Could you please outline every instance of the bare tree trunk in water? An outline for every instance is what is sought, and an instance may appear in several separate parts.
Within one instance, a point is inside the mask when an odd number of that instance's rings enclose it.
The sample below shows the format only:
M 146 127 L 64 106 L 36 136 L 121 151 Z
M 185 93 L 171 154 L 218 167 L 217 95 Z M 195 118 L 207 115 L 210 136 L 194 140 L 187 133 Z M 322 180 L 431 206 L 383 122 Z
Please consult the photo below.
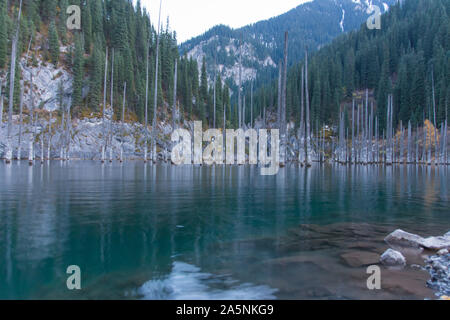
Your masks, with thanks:
M 145 118 L 144 129 L 145 136 L 144 155 L 144 163 L 148 162 L 147 161 L 148 143 L 148 96 L 149 76 L 149 55 L 150 37 L 149 37 L 146 50 L 147 51 L 146 60 L 146 83 L 145 104 Z
M 251 98 L 250 107 L 251 112 L 250 115 L 250 127 L 253 128 L 253 79 L 251 82 L 251 93 L 250 100 Z
M 19 112 L 19 130 L 18 145 L 17 156 L 17 160 L 21 161 L 21 147 L 23 119 L 23 110 L 24 90 L 24 86 L 22 82 L 21 83 L 21 91 L 20 95 Z
M 306 110 L 306 128 L 305 149 L 305 164 L 306 166 L 310 166 L 308 153 L 309 153 L 310 147 L 310 108 L 309 99 L 308 78 L 308 53 L 306 50 L 305 55 L 305 88 Z
M 434 71 L 432 68 L 432 95 L 433 107 L 434 121 L 433 121 L 435 136 L 435 155 L 434 162 L 435 166 L 437 164 L 438 152 L 437 130 L 436 115 L 436 109 L 435 92 L 434 75 Z M 431 151 L 431 143 L 430 145 L 430 153 Z
M 216 67 L 217 69 L 216 62 L 216 58 L 215 56 L 214 66 L 214 70 L 213 93 L 213 126 L 214 130 L 216 127 L 216 77 L 217 79 L 216 72 Z
M 114 105 L 113 107 L 114 101 L 114 66 L 115 52 L 113 47 L 112 51 L 111 72 L 111 78 L 110 99 L 110 103 L 111 113 L 112 111 L 111 117 L 108 122 L 109 126 L 108 135 L 109 144 L 108 142 L 109 148 L 109 160 L 110 164 L 112 162 L 113 152 L 112 139 L 113 141 L 112 132 L 112 125 L 114 110 Z
M 105 157 L 107 143 L 107 139 L 105 122 L 106 104 L 107 84 L 107 79 L 108 59 L 108 47 L 106 47 L 105 69 L 104 77 L 104 81 L 103 102 L 103 111 L 102 118 L 103 134 L 104 142 L 102 146 L 101 153 L 101 162 L 104 163 L 106 155 Z
M 34 113 L 34 107 L 33 98 L 34 100 L 33 91 L 33 76 L 31 71 L 30 73 L 30 105 L 29 109 L 31 114 L 31 119 L 30 123 L 33 127 L 33 129 L 30 135 L 29 146 L 29 152 L 28 157 L 29 165 L 32 165 L 34 160 L 34 144 L 35 134 L 36 128 L 35 130 Z
M 22 0 L 20 2 L 17 24 L 16 30 L 12 40 L 11 58 L 10 75 L 10 84 L 9 101 L 8 120 L 7 135 L 6 152 L 5 156 L 6 160 L 6 163 L 10 163 L 12 159 L 12 143 L 11 139 L 12 121 L 13 106 L 14 96 L 14 87 L 15 79 L 17 47 L 17 43 L 19 39 L 20 28 L 20 24 L 22 5 Z
M 280 60 L 279 64 L 279 68 L 278 87 L 278 92 L 277 111 L 277 128 L 280 129 L 281 129 L 281 117 L 282 101 L 282 97 L 281 99 L 282 93 L 282 81 L 283 73 L 282 64 L 283 66 L 282 60 Z
M 286 30 L 285 34 L 284 53 L 284 66 L 283 64 L 284 69 L 283 74 L 283 84 L 282 97 L 281 124 L 282 126 L 280 134 L 281 134 L 281 147 L 280 154 L 281 152 L 280 163 L 282 165 L 284 165 L 286 161 L 287 136 L 286 110 L 288 108 L 286 107 L 287 101 L 286 102 L 287 96 L 287 75 L 288 53 L 288 33 Z
M 157 107 L 158 87 L 158 83 L 159 61 L 159 52 L 160 30 L 160 22 L 161 14 L 162 0 L 160 0 L 159 17 L 158 21 L 157 34 L 156 52 L 155 73 L 155 83 L 154 100 L 154 104 L 152 128 L 152 159 L 155 164 L 157 160 L 156 148 L 157 149 L 156 137 L 157 117 Z
M 178 65 L 178 61 L 179 60 L 175 59 L 174 78 L 174 83 L 173 98 L 172 117 L 173 124 L 172 126 L 173 130 L 175 130 L 177 125 L 177 109 L 176 111 L 177 105 L 177 78 L 178 72 L 177 74 Z M 216 102 L 215 91 L 214 92 L 214 127 L 215 125 L 215 120 Z M 215 86 L 214 85 L 214 90 L 215 90 Z
M 239 128 L 242 128 L 242 112 L 241 97 L 242 77 L 242 34 L 241 37 L 239 51 L 239 75 L 238 94 L 238 116 Z
M 71 101 L 69 101 L 67 107 L 67 116 L 66 135 L 66 155 L 66 160 L 70 160 L 70 152 L 71 138 L 72 140 L 71 133 Z
M 123 162 L 123 152 L 124 134 L 124 125 L 125 113 L 126 95 L 126 88 L 127 84 L 125 81 L 124 85 L 123 98 L 122 110 L 121 125 L 121 143 L 120 158 L 120 162 Z
M 51 158 L 51 150 L 52 132 L 52 112 L 50 112 L 49 127 L 48 145 L 47 155 L 47 159 L 50 160 Z
M 23 110 L 24 90 L 24 81 L 21 81 L 20 105 L 20 116 L 19 132 L 18 145 L 17 156 L 17 160 L 21 160 L 21 148 L 22 136 L 23 116 Z M 30 39 L 25 60 L 25 65 L 27 64 L 28 60 L 29 53 L 31 46 L 32 41 L 32 37 L 30 37 Z M 22 65 L 22 69 L 24 70 L 25 69 Z
M 4 102 L 4 98 L 2 94 L 2 83 L 0 80 L 0 127 L 2 126 L 3 120 L 3 114 Z
M 64 141 L 65 123 L 65 109 L 61 103 L 60 107 L 62 110 L 61 127 L 60 132 L 61 130 L 60 141 L 60 159 L 64 161 L 65 158 L 64 153 Z M 103 146 L 102 147 L 102 151 L 104 151 Z M 105 152 L 102 152 L 102 156 L 104 153 Z
M 300 126 L 299 131 L 300 129 L 299 142 L 299 161 L 303 166 L 304 157 L 304 153 L 303 149 L 304 149 L 305 130 L 305 126 L 304 121 L 305 121 L 304 116 L 304 83 L 305 79 L 304 74 L 304 66 L 302 66 L 301 71 L 301 104 L 300 109 L 301 107 L 300 114 L 301 112 L 300 122 Z

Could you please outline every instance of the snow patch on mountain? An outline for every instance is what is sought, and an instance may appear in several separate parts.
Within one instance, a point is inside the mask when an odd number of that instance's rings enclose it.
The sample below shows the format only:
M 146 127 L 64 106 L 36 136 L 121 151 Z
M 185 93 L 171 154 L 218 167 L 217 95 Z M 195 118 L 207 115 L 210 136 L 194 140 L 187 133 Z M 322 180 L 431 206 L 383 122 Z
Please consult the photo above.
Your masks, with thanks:
M 343 33 L 344 31 L 344 25 L 345 15 L 345 11 L 342 7 L 341 5 L 342 13 L 342 18 L 339 24 L 342 31 Z

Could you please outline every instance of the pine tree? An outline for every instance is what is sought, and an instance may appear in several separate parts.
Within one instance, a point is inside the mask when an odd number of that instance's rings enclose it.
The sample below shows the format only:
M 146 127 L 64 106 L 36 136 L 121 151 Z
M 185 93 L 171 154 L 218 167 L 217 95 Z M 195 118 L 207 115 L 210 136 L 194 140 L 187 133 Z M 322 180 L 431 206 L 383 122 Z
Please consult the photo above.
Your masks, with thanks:
M 90 87 L 88 99 L 89 101 L 89 106 L 94 110 L 98 109 L 101 103 L 102 95 L 102 80 L 104 60 L 102 46 L 94 46 L 92 54 L 90 58 L 89 79 Z M 95 41 L 98 41 L 98 34 Z
M 84 48 L 86 53 L 90 53 L 91 49 L 92 39 L 92 22 L 91 15 L 90 2 L 86 1 L 85 5 L 83 6 L 82 7 L 82 27 L 84 39 Z
M 200 91 L 200 99 L 203 99 L 201 100 L 206 101 L 208 97 L 208 85 L 206 67 L 206 63 L 205 56 L 203 59 L 201 71 Z
M 4 67 L 6 62 L 7 56 L 7 45 L 8 41 L 7 36 L 7 21 L 6 4 L 6 0 L 0 0 L 0 69 Z
M 84 72 L 84 51 L 82 37 L 78 32 L 75 37 L 75 48 L 73 62 L 73 68 L 72 66 L 74 80 L 73 81 L 73 92 L 72 97 L 73 101 L 72 102 L 74 108 L 82 106 L 82 91 Z
M 59 38 L 60 38 L 62 43 L 65 44 L 66 42 L 66 36 L 67 30 L 66 25 L 67 19 L 67 15 L 66 11 L 69 5 L 67 0 L 60 0 L 60 5 L 59 3 L 60 10 L 59 14 L 58 27 Z
M 56 66 L 58 64 L 60 51 L 58 36 L 58 35 L 54 21 L 52 21 L 49 28 L 49 45 L 50 55 L 52 63 Z

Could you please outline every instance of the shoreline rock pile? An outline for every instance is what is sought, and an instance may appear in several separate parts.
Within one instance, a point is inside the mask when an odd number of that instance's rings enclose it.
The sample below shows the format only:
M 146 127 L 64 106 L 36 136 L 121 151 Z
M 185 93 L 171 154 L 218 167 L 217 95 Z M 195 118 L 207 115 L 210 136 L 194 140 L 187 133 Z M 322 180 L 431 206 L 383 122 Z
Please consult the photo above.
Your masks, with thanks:
M 380 263 L 387 267 L 406 267 L 406 259 L 400 251 L 415 252 L 420 255 L 425 249 L 431 253 L 425 261 L 425 265 L 423 269 L 430 273 L 431 279 L 427 281 L 428 287 L 435 291 L 437 296 L 442 297 L 450 296 L 450 231 L 443 236 L 423 238 L 423 237 L 399 229 L 385 237 L 385 242 L 391 247 L 380 257 Z

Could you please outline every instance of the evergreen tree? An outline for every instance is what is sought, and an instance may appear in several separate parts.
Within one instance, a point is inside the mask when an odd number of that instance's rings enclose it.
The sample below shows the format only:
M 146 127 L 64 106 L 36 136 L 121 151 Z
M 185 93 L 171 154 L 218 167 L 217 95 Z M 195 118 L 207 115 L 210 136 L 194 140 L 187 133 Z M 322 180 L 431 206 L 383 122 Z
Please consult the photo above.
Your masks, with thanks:
M 208 84 L 206 68 L 206 61 L 204 57 L 203 59 L 201 71 L 200 94 L 200 98 L 205 101 L 207 99 L 208 95 Z
M 67 19 L 67 15 L 66 11 L 69 5 L 67 0 L 60 0 L 60 4 L 59 5 L 60 9 L 59 16 L 58 25 L 58 29 L 59 37 L 62 43 L 65 44 L 67 39 L 66 35 L 67 31 L 66 25 Z
M 58 35 L 54 21 L 52 21 L 49 28 L 49 46 L 51 61 L 55 66 L 58 64 L 60 51 L 58 36 Z
M 88 99 L 89 101 L 89 107 L 94 110 L 97 110 L 100 106 L 102 99 L 102 85 L 104 69 L 104 57 L 103 51 L 101 46 L 94 46 L 92 54 L 90 58 L 89 79 L 90 87 Z M 94 41 L 98 41 L 98 35 L 96 40 Z
M 7 46 L 8 42 L 7 35 L 7 19 L 6 4 L 6 0 L 0 0 L 0 69 L 4 67 L 7 59 L 7 50 L 8 52 Z
M 73 73 L 73 85 L 72 104 L 75 109 L 82 106 L 82 92 L 84 73 L 84 51 L 83 42 L 81 34 L 77 33 L 75 36 L 75 46 L 72 69 Z

